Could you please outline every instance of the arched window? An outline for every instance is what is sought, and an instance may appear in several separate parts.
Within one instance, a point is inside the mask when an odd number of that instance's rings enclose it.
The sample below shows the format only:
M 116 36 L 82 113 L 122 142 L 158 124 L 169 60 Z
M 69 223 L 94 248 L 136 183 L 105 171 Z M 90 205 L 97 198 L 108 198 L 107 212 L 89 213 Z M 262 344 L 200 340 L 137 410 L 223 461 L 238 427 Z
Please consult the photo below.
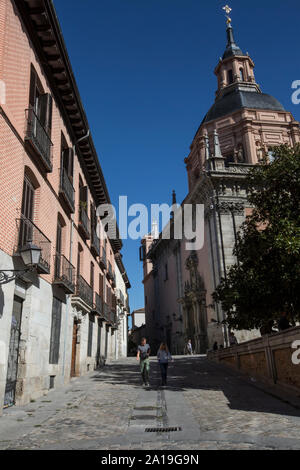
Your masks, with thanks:
M 241 81 L 245 81 L 244 73 L 244 69 L 242 68 L 240 68 L 240 79 Z
M 233 82 L 233 72 L 232 70 L 228 70 L 228 84 L 232 84 Z

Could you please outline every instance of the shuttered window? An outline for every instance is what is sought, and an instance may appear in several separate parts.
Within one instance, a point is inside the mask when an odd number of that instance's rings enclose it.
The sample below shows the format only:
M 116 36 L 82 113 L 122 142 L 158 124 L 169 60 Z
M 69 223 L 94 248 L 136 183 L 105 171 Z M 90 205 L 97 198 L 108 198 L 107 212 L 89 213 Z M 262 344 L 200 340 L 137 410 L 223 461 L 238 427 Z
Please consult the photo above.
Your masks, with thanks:
M 20 223 L 19 237 L 18 244 L 19 248 L 21 248 L 29 242 L 31 242 L 33 238 L 33 232 L 31 224 L 29 224 L 23 219 L 28 219 L 33 222 L 34 206 L 34 189 L 29 179 L 25 177 L 24 181 L 23 190 L 22 205 L 21 209 L 22 219 Z
M 90 268 L 90 286 L 93 292 L 94 290 L 94 265 L 91 261 Z
M 99 274 L 99 294 L 103 300 L 104 297 L 103 292 L 103 290 L 104 276 L 101 274 Z
M 61 137 L 61 166 L 65 171 L 71 182 L 73 182 L 73 173 L 74 159 L 74 155 L 73 148 L 69 147 L 63 134 L 62 132 Z
M 43 88 L 36 72 L 32 66 L 31 69 L 30 91 L 29 100 L 29 106 L 33 109 L 37 116 L 41 124 L 47 133 L 49 137 L 51 137 L 52 123 L 52 115 L 53 101 L 52 96 L 48 93 L 44 93 Z
M 58 364 L 59 360 L 59 354 L 60 338 L 61 326 L 62 306 L 62 302 L 58 299 L 54 297 L 53 299 L 52 314 L 51 334 L 50 339 L 50 345 L 49 364 Z

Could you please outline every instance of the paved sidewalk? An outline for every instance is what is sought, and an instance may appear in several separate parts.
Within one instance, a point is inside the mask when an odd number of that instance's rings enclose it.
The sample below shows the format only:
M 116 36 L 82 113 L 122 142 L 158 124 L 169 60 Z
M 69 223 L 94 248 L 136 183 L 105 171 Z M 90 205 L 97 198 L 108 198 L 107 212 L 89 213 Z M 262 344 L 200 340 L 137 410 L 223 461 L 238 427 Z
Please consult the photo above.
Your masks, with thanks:
M 100 372 L 94 372 L 85 377 L 73 380 L 65 389 L 51 391 L 48 395 L 25 407 L 7 409 L 0 421 L 0 449 L 85 449 L 110 450 L 137 449 L 150 450 L 252 449 L 300 449 L 300 410 L 252 386 L 235 373 L 211 363 L 205 357 L 196 356 L 192 357 L 176 357 L 174 364 L 170 365 L 168 387 L 164 389 L 159 388 L 159 373 L 156 361 L 151 360 L 151 387 L 148 391 L 141 387 L 138 365 L 134 357 L 113 363 Z M 145 432 L 148 427 L 156 432 Z M 169 428 L 179 428 L 172 433 Z

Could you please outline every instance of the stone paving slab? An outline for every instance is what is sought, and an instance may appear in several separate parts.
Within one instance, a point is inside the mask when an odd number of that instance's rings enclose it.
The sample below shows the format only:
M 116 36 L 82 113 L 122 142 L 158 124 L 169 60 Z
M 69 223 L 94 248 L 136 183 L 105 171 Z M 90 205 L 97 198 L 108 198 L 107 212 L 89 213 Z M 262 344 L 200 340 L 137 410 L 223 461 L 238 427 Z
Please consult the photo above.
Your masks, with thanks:
M 300 449 L 300 411 L 282 398 L 278 399 L 248 383 L 235 373 L 211 363 L 205 357 L 196 356 L 192 357 L 176 357 L 170 368 L 168 387 L 160 388 L 159 372 L 154 360 L 151 361 L 151 385 L 149 389 L 143 389 L 140 382 L 139 368 L 135 359 L 131 358 L 110 364 L 102 372 L 94 372 L 73 381 L 65 388 L 53 391 L 25 407 L 8 409 L 0 419 L 0 449 L 37 449 L 136 450 L 277 449 Z M 145 433 L 146 428 L 178 427 L 183 428 L 180 432 L 154 433 Z

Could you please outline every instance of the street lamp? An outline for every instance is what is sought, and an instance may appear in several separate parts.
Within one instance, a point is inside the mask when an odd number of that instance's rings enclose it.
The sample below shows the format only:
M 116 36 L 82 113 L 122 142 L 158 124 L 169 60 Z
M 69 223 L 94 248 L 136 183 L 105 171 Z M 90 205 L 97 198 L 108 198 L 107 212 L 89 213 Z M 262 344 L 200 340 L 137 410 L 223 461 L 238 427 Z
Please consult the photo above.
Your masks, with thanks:
M 8 283 L 20 277 L 27 272 L 34 271 L 35 267 L 39 264 L 41 253 L 41 248 L 38 247 L 31 242 L 28 242 L 24 247 L 20 249 L 20 254 L 26 269 L 18 270 L 9 270 L 5 269 L 0 271 L 0 285 Z
M 36 265 L 39 263 L 41 254 L 41 249 L 35 245 L 31 242 L 28 242 L 24 247 L 20 249 L 20 254 L 25 265 L 26 266 L 28 267 Z

